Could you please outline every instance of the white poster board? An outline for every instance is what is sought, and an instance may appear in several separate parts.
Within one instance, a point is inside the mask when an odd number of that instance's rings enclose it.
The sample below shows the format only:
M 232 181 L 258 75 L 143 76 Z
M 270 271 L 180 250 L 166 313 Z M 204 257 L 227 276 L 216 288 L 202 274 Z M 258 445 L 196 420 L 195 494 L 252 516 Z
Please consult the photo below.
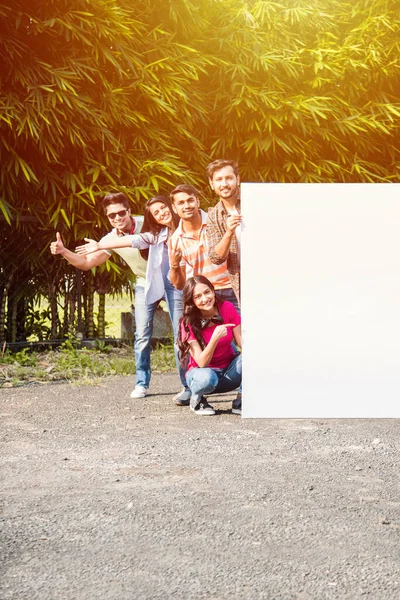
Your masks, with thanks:
M 243 417 L 294 418 L 400 418 L 400 184 L 259 184 L 245 183 L 241 185 L 242 208 L 241 269 L 243 336 Z

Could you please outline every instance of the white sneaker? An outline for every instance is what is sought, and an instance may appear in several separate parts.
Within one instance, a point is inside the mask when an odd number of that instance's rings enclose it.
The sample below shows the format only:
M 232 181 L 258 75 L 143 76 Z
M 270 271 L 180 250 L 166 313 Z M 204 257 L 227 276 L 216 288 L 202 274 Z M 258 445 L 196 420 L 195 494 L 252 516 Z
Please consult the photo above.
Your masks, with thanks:
M 130 397 L 133 398 L 137 399 L 138 398 L 143 398 L 146 396 L 147 392 L 147 388 L 144 387 L 137 384 L 132 392 Z
M 196 405 L 194 405 L 192 399 L 190 402 L 190 409 L 196 413 L 194 414 L 201 415 L 215 415 L 215 411 L 211 405 L 207 402 L 205 397 L 202 397 L 201 401 Z
M 189 406 L 191 394 L 191 391 L 184 388 L 174 397 L 174 399 L 175 403 L 180 406 Z

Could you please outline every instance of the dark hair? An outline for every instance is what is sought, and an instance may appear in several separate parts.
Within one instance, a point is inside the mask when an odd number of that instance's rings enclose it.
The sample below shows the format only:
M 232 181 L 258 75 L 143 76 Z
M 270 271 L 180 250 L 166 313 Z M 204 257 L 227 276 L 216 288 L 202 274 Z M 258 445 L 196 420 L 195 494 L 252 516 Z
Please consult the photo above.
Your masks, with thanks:
M 231 166 L 234 172 L 235 176 L 239 176 L 238 163 L 235 161 L 222 159 L 218 159 L 210 163 L 209 163 L 206 169 L 206 174 L 208 179 L 212 180 L 214 173 L 219 170 L 227 166 Z
M 109 193 L 103 198 L 102 203 L 105 214 L 106 214 L 106 208 L 111 204 L 122 204 L 125 208 L 130 209 L 132 206 L 131 202 L 125 194 L 121 192 L 117 192 L 115 193 Z
M 170 211 L 172 216 L 174 229 L 176 229 L 179 222 L 179 218 L 177 214 L 173 211 L 171 203 L 169 199 L 165 196 L 154 196 L 147 201 L 144 210 L 144 219 L 142 228 L 140 233 L 149 232 L 155 235 L 158 235 L 163 227 L 161 224 L 157 223 L 152 214 L 149 208 L 154 204 L 159 202 L 164 204 L 168 207 Z M 140 251 L 141 256 L 146 260 L 148 260 L 149 248 L 141 250 Z
M 202 350 L 206 347 L 201 328 L 201 313 L 194 303 L 193 297 L 195 286 L 200 283 L 208 286 L 211 290 L 215 292 L 213 284 L 205 277 L 201 275 L 197 275 L 186 280 L 183 292 L 183 315 L 180 320 L 177 341 L 179 352 L 180 364 L 185 365 L 187 361 L 190 346 L 187 340 L 190 334 L 189 327 L 190 326 Z M 183 329 L 186 333 L 183 335 Z
M 200 193 L 195 187 L 189 184 L 179 184 L 181 185 L 177 185 L 170 193 L 170 196 L 171 202 L 174 202 L 174 195 L 178 193 L 184 193 L 195 196 L 197 198 L 199 197 Z

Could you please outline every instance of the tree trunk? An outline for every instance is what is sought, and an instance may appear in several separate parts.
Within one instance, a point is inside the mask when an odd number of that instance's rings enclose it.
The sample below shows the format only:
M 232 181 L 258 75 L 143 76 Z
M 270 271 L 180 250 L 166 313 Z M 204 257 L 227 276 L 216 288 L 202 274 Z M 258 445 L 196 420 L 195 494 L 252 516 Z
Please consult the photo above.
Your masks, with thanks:
M 57 295 L 54 288 L 56 286 L 50 285 L 48 292 L 48 298 L 51 314 L 51 339 L 54 340 L 58 338 L 59 320 L 57 302 Z
M 105 307 L 106 295 L 103 293 L 99 293 L 98 317 L 98 338 L 104 338 L 105 336 Z
M 83 336 L 84 332 L 83 331 L 82 308 L 82 273 L 79 269 L 76 273 L 76 296 L 77 318 L 77 332 Z
M 16 306 L 15 311 L 13 309 L 11 324 L 11 330 L 15 329 L 16 333 L 15 337 L 15 341 L 26 341 L 27 337 L 26 321 L 27 315 L 27 300 L 25 296 L 19 296 L 18 300 L 15 302 Z
M 1 346 L 6 340 L 6 333 L 5 329 L 6 319 L 6 304 L 8 296 L 8 291 L 11 284 L 11 279 L 10 277 L 3 289 L 1 298 L 0 303 L 0 342 Z
M 68 315 L 69 303 L 69 294 L 66 281 L 64 281 L 64 287 L 63 296 L 64 300 L 63 315 L 62 336 L 64 338 L 66 338 L 68 334 L 68 325 L 69 319 Z
M 0 301 L 0 342 L 1 346 L 6 340 L 6 332 L 5 328 L 6 322 L 6 304 L 8 299 L 8 295 L 12 281 L 15 272 L 14 268 L 9 275 L 7 280 L 3 288 L 2 295 Z
M 86 315 L 85 313 L 86 321 L 86 333 L 87 337 L 91 339 L 94 338 L 94 279 L 93 275 L 90 270 L 87 274 L 87 281 L 85 301 Z
M 11 343 L 12 343 L 16 342 L 17 336 L 17 314 L 18 304 L 15 297 L 12 299 L 11 308 L 9 304 L 8 310 L 11 316 L 11 326 L 10 339 Z
M 70 294 L 69 299 L 69 317 L 68 332 L 70 333 L 74 333 L 76 329 L 76 322 L 75 318 L 76 306 L 76 300 L 74 291 L 73 290 Z
M 6 314 L 5 316 L 6 310 L 5 311 L 6 305 L 6 301 L 7 297 L 6 288 L 4 287 L 1 293 L 0 300 L 0 343 L 2 347 L 4 343 L 6 340 L 5 332 L 5 328 Z

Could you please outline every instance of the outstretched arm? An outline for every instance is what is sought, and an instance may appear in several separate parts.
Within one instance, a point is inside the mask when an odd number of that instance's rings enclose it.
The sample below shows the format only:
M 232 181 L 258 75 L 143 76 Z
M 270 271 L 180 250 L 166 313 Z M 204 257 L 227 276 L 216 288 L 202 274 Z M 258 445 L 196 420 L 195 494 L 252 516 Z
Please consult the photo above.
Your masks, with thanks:
M 50 250 L 53 255 L 60 254 L 72 265 L 82 270 L 87 271 L 94 267 L 98 266 L 104 263 L 108 260 L 109 256 L 105 251 L 98 251 L 89 256 L 82 256 L 71 251 L 64 246 L 59 231 L 56 234 L 56 241 L 50 244 Z
M 126 235 L 118 237 L 118 235 L 108 239 L 107 238 L 103 239 L 98 242 L 89 238 L 83 238 L 87 243 L 83 245 L 76 247 L 76 252 L 81 255 L 86 255 L 91 254 L 100 250 L 109 250 L 118 248 L 131 247 L 141 249 L 147 248 L 152 244 L 156 243 L 158 237 L 149 232 L 146 232 L 142 234 Z

